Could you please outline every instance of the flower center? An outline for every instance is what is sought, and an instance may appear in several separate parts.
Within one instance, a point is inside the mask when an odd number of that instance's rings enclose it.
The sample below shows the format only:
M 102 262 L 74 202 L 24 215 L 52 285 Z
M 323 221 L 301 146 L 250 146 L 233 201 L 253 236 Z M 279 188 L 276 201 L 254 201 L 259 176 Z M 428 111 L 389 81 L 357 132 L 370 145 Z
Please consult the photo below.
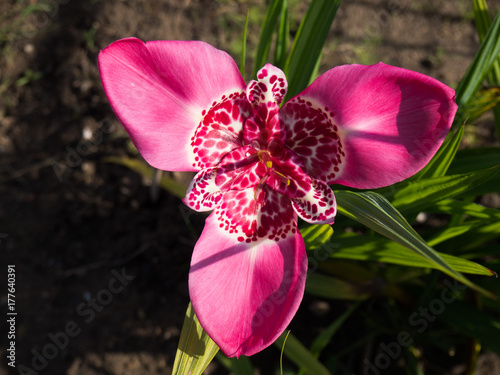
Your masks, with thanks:
M 262 162 L 265 166 L 267 168 L 266 175 L 262 178 L 261 183 L 265 182 L 266 179 L 271 176 L 281 182 L 285 183 L 286 185 L 290 185 L 290 178 L 273 167 L 276 163 L 273 164 L 273 160 L 269 151 L 265 151 L 259 150 L 261 151 L 256 152 L 260 162 Z

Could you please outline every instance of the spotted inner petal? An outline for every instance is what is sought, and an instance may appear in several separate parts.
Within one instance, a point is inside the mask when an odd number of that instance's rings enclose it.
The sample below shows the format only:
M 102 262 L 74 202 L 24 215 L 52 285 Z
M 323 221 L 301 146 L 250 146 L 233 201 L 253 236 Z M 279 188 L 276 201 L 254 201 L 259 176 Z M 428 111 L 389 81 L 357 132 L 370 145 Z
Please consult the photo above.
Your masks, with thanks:
M 345 153 L 343 145 L 339 135 L 339 130 L 334 121 L 335 114 L 327 107 L 323 108 L 299 97 L 295 97 L 284 106 L 281 111 L 286 129 L 287 137 L 285 145 L 300 157 L 303 161 L 308 172 L 312 177 L 331 184 L 335 178 L 341 171 L 345 157 Z
M 311 189 L 304 197 L 291 199 L 294 210 L 304 221 L 314 224 L 333 224 L 336 213 L 336 202 L 334 194 L 330 187 L 322 181 L 318 180 L 312 179 L 311 184 Z
M 225 95 L 217 102 L 212 103 L 211 108 L 202 112 L 203 119 L 198 126 L 193 137 L 191 139 L 191 146 L 195 155 L 195 160 L 193 167 L 198 169 L 202 169 L 216 165 L 226 153 L 241 145 L 243 124 L 250 113 L 250 105 L 247 100 L 245 93 L 233 93 L 227 96 Z
M 188 189 L 185 197 L 183 201 L 185 204 L 194 210 L 199 211 L 209 211 L 215 209 L 219 204 L 223 194 L 215 182 L 216 168 L 209 168 L 199 172 L 193 179 Z
M 198 166 L 204 169 L 196 177 L 189 189 L 186 201 L 189 206 L 200 211 L 215 209 L 214 215 L 217 219 L 220 228 L 240 242 L 249 243 L 263 239 L 278 241 L 296 233 L 296 215 L 311 223 L 333 223 L 336 211 L 334 193 L 324 181 L 334 177 L 339 168 L 334 164 L 333 170 L 328 170 L 324 165 L 331 166 L 331 157 L 340 165 L 342 161 L 342 145 L 333 122 L 334 114 L 300 98 L 285 106 L 284 118 L 279 111 L 279 104 L 286 93 L 286 80 L 280 70 L 267 64 L 258 74 L 258 81 L 252 81 L 247 87 L 246 94 L 234 94 L 224 98 L 205 113 L 193 139 Z
M 257 75 L 258 81 L 250 81 L 247 87 L 247 96 L 252 106 L 256 106 L 262 103 L 274 102 L 278 105 L 282 102 L 283 98 L 286 94 L 288 88 L 285 74 L 279 69 L 270 64 L 266 64 L 263 68 L 258 71 Z
M 265 167 L 259 163 L 259 159 L 257 155 L 257 151 L 250 147 L 245 146 L 234 150 L 227 154 L 222 160 L 217 169 L 217 173 L 215 178 L 215 182 L 219 189 L 223 191 L 234 190 L 244 190 L 258 185 L 265 173 Z
M 267 186 L 264 186 L 258 190 L 256 195 L 254 189 L 248 189 L 240 191 L 232 190 L 227 192 L 223 195 L 221 203 L 214 212 L 219 223 L 219 227 L 225 230 L 227 233 L 235 235 L 238 241 L 248 243 L 262 239 L 267 239 L 276 241 L 287 238 L 288 235 L 293 235 L 297 232 L 295 221 L 296 216 L 291 206 L 289 198 L 278 193 Z
M 270 178 L 265 182 L 276 191 L 290 198 L 299 198 L 305 196 L 311 188 L 311 179 L 307 173 L 304 165 L 301 159 L 293 152 L 287 149 L 285 149 L 281 158 L 271 158 L 271 171 L 269 172 Z
M 287 83 L 283 72 L 279 69 L 267 63 L 257 74 L 258 81 L 251 81 L 248 85 L 246 91 L 247 97 L 252 107 L 252 112 L 247 120 L 245 124 L 243 136 L 243 143 L 247 145 L 252 145 L 261 149 L 266 149 L 272 143 L 278 144 L 282 148 L 286 139 L 286 134 L 281 117 L 279 113 L 279 106 L 287 90 Z

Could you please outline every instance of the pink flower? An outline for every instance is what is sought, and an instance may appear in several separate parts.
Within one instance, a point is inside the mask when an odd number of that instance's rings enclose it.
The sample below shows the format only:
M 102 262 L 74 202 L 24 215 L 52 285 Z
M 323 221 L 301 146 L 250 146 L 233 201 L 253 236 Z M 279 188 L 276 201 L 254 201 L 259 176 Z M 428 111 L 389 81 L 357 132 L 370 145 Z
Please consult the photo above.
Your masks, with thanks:
M 303 296 L 307 267 L 307 259 L 303 240 L 297 228 L 297 216 L 309 223 L 333 223 L 336 212 L 335 197 L 328 184 L 339 184 L 362 189 L 386 186 L 405 179 L 420 170 L 436 152 L 449 130 L 457 108 L 452 89 L 425 75 L 380 63 L 372 66 L 350 65 L 336 67 L 323 74 L 301 93 L 279 108 L 287 89 L 287 81 L 282 71 L 268 63 L 258 72 L 257 80 L 246 85 L 236 65 L 229 55 L 200 41 L 157 41 L 145 43 L 134 37 L 115 42 L 99 54 L 99 66 L 104 89 L 115 112 L 146 161 L 156 168 L 172 171 L 198 171 L 183 202 L 198 212 L 213 210 L 194 249 L 189 277 L 190 297 L 195 311 L 204 329 L 228 356 L 251 355 L 270 345 L 284 330 L 295 314 Z

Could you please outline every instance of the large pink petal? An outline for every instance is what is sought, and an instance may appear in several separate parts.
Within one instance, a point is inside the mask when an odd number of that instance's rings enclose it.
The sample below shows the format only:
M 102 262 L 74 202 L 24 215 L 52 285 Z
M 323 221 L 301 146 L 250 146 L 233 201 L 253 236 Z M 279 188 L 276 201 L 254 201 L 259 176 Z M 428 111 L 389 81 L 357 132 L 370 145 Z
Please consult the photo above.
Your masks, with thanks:
M 353 65 L 340 66 L 327 71 L 283 108 L 285 116 L 297 101 L 301 100 L 315 110 L 319 110 L 332 116 L 330 126 L 339 135 L 339 143 L 337 147 L 338 158 L 334 159 L 337 168 L 336 173 L 325 180 L 329 183 L 336 183 L 358 188 L 377 188 L 395 183 L 413 175 L 427 164 L 442 143 L 451 126 L 457 107 L 454 101 L 454 91 L 437 80 L 419 73 L 379 63 L 371 66 Z M 331 173 L 330 168 L 324 173 Z
M 234 61 L 225 52 L 218 50 L 203 42 L 193 41 L 154 41 L 145 43 L 135 38 L 128 38 L 117 41 L 99 53 L 99 68 L 104 89 L 115 112 L 140 152 L 148 162 L 155 167 L 167 170 L 198 170 L 194 158 L 191 141 L 197 127 L 211 107 L 227 98 L 232 94 L 245 92 L 245 84 Z
M 208 218 L 203 232 L 194 249 L 189 278 L 189 290 L 194 309 L 203 328 L 227 356 L 253 355 L 270 345 L 284 330 L 295 314 L 303 296 L 307 267 L 307 259 L 303 241 L 295 222 L 296 218 L 289 205 L 277 211 L 275 220 L 288 223 L 279 228 L 281 234 L 270 239 L 266 235 L 278 229 L 265 227 L 262 233 L 258 227 L 246 225 L 247 234 L 239 227 L 232 227 L 236 216 L 223 218 L 224 212 L 217 210 Z M 259 221 L 259 215 L 267 216 L 264 204 L 261 209 L 254 209 L 254 217 Z M 241 210 L 239 206 L 226 205 L 226 209 Z M 252 198 L 253 192 L 249 192 L 248 198 Z M 246 216 L 236 220 L 247 220 Z M 235 192 L 240 195 L 244 192 Z

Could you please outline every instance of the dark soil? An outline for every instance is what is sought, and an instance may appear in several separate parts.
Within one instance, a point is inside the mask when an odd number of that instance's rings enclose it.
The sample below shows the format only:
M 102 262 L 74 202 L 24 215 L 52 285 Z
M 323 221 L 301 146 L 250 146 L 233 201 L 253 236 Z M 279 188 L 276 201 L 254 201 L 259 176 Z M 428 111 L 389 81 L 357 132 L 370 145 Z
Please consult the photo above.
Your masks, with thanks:
M 203 226 L 204 215 L 190 213 L 176 197 L 162 191 L 155 202 L 151 197 L 151 181 L 124 167 L 106 161 L 106 157 L 134 155 L 127 136 L 111 110 L 100 83 L 96 61 L 98 52 L 116 39 L 133 35 L 144 40 L 166 39 L 203 40 L 228 51 L 238 60 L 237 51 L 248 5 L 258 14 L 264 12 L 261 1 L 164 0 L 104 1 L 50 0 L 47 7 L 24 17 L 20 11 L 37 1 L 2 0 L 0 7 L 1 56 L 0 61 L 0 243 L 1 250 L 0 289 L 2 311 L 7 311 L 7 265 L 15 265 L 16 364 L 40 371 L 22 372 L 11 369 L 6 362 L 7 325 L 2 324 L 0 332 L 0 375 L 37 372 L 56 375 L 167 374 L 171 371 L 181 327 L 188 302 L 187 281 L 191 252 Z M 351 0 L 342 5 L 324 53 L 322 70 L 344 63 L 381 61 L 426 73 L 451 85 L 457 85 L 478 47 L 469 1 L 413 1 Z M 293 324 L 296 335 L 308 339 L 307 332 L 317 332 L 318 326 L 312 329 L 309 308 L 318 300 L 307 297 Z M 256 357 L 263 374 L 272 373 L 266 361 L 278 362 L 279 351 L 272 347 Z M 487 142 L 493 133 L 490 120 L 480 122 L 472 142 Z M 251 27 L 249 49 L 255 48 L 259 24 Z M 210 368 L 214 375 L 227 372 L 215 361 Z M 304 5 L 299 4 L 295 8 L 299 20 Z M 344 308 L 341 302 L 327 303 L 331 306 Z M 183 174 L 174 174 L 174 178 L 185 181 Z M 44 362 L 38 353 L 51 358 Z M 60 350 L 52 344 L 59 339 Z M 498 8 L 498 1 L 489 6 Z

